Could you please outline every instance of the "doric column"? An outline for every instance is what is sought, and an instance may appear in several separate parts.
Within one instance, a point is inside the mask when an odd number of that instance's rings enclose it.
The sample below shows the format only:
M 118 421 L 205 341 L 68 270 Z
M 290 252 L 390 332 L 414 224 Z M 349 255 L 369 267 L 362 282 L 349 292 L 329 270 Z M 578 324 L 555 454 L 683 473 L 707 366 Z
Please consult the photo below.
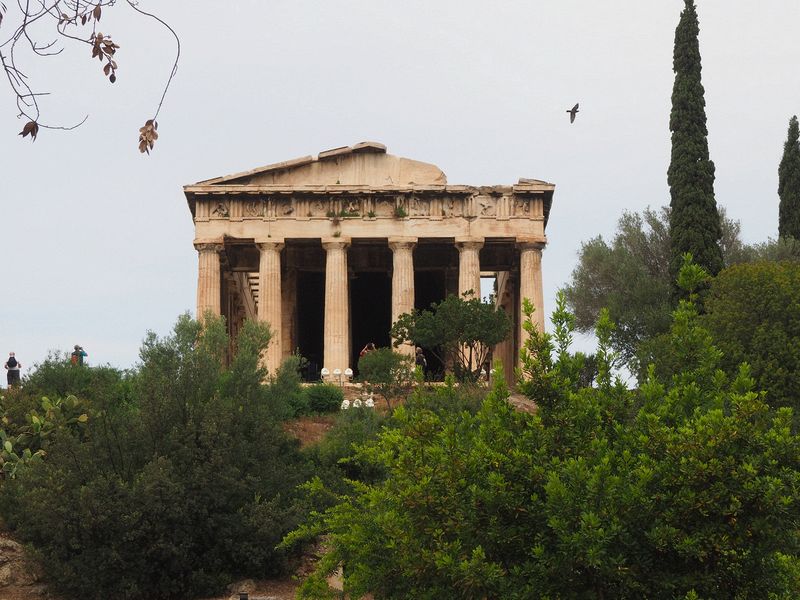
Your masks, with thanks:
M 480 278 L 480 272 L 479 251 L 483 246 L 483 238 L 456 238 L 456 245 L 459 251 L 459 295 L 463 297 L 464 293 L 470 290 L 474 292 L 473 298 L 481 299 Z
M 413 312 L 415 303 L 413 249 L 417 241 L 416 237 L 395 237 L 388 240 L 393 256 L 392 296 L 391 313 L 392 325 L 398 320 L 401 314 Z M 413 344 L 406 343 L 398 347 L 396 351 L 413 356 L 415 351 Z
M 198 252 L 199 261 L 198 266 L 197 307 L 196 319 L 200 320 L 204 317 L 205 313 L 210 311 L 215 316 L 221 315 L 221 287 L 220 252 L 224 246 L 218 241 L 196 241 L 194 245 Z
M 329 379 L 333 380 L 333 373 L 335 369 L 340 369 L 343 373 L 350 365 L 349 289 L 348 282 L 347 259 L 347 248 L 349 244 L 349 239 L 337 238 L 326 238 L 322 240 L 322 245 L 326 252 L 325 297 L 324 312 L 324 333 L 323 337 L 324 351 L 323 367 L 330 371 Z
M 263 359 L 264 365 L 270 374 L 274 375 L 280 366 L 282 357 L 282 348 L 281 273 L 280 254 L 284 245 L 281 240 L 273 240 L 257 240 L 256 245 L 260 250 L 259 273 L 259 295 L 257 313 L 259 322 L 268 322 L 272 336 Z
M 520 253 L 520 266 L 519 301 L 520 305 L 519 324 L 520 333 L 519 338 L 521 348 L 529 336 L 522 327 L 525 318 L 522 309 L 524 300 L 528 299 L 533 305 L 535 309 L 532 320 L 540 332 L 544 331 L 543 287 L 541 265 L 541 256 L 545 243 L 540 241 L 530 242 L 518 242 Z

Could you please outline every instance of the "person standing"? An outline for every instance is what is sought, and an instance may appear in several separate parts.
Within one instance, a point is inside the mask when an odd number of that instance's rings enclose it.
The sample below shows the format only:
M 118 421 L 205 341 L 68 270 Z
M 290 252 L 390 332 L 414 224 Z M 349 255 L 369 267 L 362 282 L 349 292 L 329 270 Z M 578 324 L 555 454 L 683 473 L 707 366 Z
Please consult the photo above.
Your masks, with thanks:
M 7 371 L 7 378 L 8 388 L 20 385 L 20 370 L 22 365 L 16 358 L 14 352 L 10 352 L 9 357 L 4 366 Z
M 71 355 L 71 362 L 73 365 L 82 366 L 84 365 L 84 358 L 88 355 L 80 345 L 75 345 L 74 350 Z
M 421 368 L 423 375 L 427 374 L 426 373 L 427 367 L 427 361 L 423 351 L 421 347 L 416 347 L 415 356 L 415 365 Z

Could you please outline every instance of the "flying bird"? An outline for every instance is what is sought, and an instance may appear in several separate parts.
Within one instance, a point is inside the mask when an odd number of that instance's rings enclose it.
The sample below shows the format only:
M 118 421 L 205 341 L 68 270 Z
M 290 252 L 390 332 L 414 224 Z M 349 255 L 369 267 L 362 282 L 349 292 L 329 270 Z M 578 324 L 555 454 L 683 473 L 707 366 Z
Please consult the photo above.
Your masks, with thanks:
M 579 111 L 579 103 L 576 103 L 573 108 L 566 111 L 566 112 L 570 114 L 570 123 L 573 123 L 576 117 L 576 115 Z

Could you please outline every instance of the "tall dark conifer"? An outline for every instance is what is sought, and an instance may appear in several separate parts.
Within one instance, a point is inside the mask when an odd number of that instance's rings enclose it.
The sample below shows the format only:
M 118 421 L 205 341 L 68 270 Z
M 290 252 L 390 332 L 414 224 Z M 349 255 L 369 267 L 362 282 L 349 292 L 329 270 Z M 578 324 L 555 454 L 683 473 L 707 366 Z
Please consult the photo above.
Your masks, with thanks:
M 698 41 L 699 27 L 694 0 L 685 0 L 685 6 L 675 33 L 673 68 L 675 73 L 670 120 L 672 147 L 668 177 L 671 199 L 670 231 L 671 237 L 671 268 L 673 276 L 677 276 L 684 252 L 691 252 L 696 263 L 704 267 L 714 276 L 723 268 L 723 262 L 720 245 L 721 229 L 713 188 L 715 173 L 714 165 L 709 157 L 704 95 L 704 89 L 701 82 L 701 60 Z
M 784 152 L 779 167 L 779 183 L 778 192 L 780 200 L 779 211 L 779 237 L 790 237 L 800 240 L 800 136 L 797 116 L 793 116 L 790 121 L 787 140 L 784 146 Z

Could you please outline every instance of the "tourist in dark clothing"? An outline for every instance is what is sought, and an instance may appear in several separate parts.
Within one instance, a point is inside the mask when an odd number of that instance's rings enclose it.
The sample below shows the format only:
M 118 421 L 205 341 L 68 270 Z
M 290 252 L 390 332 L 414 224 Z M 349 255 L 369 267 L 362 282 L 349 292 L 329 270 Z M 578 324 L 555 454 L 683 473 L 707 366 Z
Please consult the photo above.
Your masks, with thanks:
M 14 387 L 20 385 L 20 375 L 21 363 L 16 358 L 14 352 L 9 352 L 9 358 L 4 365 L 7 372 L 7 379 L 8 387 Z
M 415 365 L 421 368 L 423 375 L 425 374 L 427 367 L 427 361 L 424 355 L 422 348 L 417 347 L 415 357 Z

